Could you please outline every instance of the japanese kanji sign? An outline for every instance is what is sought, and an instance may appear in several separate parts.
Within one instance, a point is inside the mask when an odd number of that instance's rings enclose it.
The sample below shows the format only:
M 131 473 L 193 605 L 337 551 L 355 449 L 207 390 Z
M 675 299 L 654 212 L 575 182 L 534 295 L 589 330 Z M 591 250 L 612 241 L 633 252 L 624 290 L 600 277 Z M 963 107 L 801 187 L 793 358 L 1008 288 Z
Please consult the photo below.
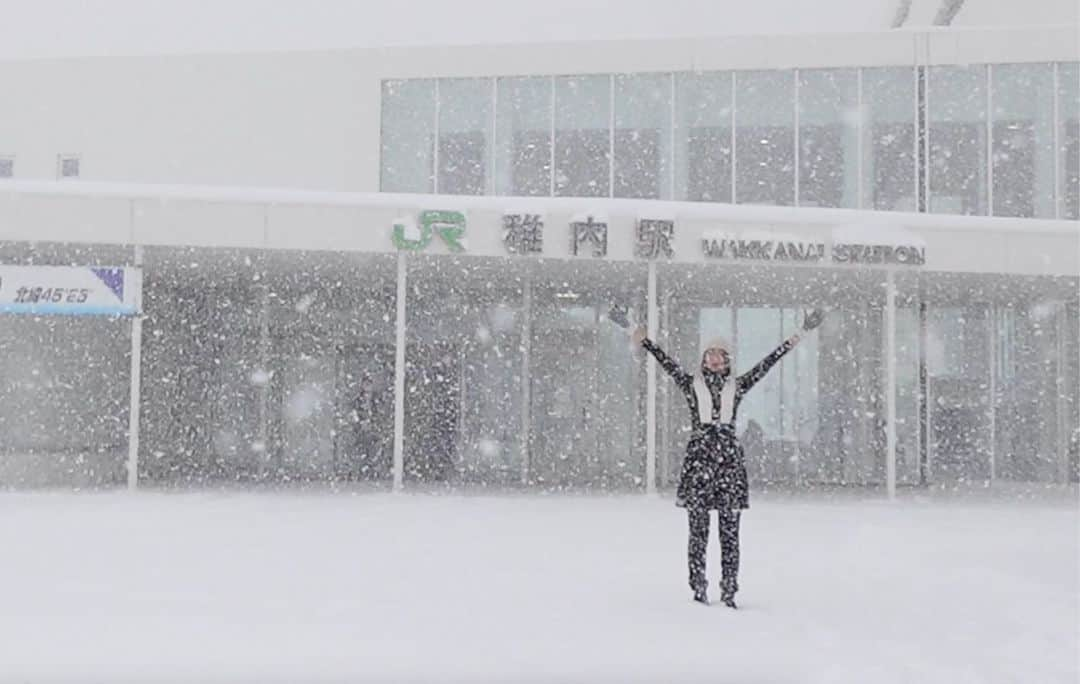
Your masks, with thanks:
M 543 254 L 543 232 L 544 224 L 543 217 L 538 214 L 504 214 L 503 219 L 503 241 L 508 251 L 515 254 Z
M 674 254 L 671 242 L 674 237 L 675 224 L 673 220 L 640 219 L 637 223 L 635 252 L 638 257 L 651 259 L 661 257 L 671 258 Z
M 571 222 L 571 253 L 575 256 L 579 256 L 591 246 L 592 257 L 603 257 L 607 255 L 608 243 L 608 225 L 606 219 L 599 220 L 590 214 L 583 220 L 575 220 Z

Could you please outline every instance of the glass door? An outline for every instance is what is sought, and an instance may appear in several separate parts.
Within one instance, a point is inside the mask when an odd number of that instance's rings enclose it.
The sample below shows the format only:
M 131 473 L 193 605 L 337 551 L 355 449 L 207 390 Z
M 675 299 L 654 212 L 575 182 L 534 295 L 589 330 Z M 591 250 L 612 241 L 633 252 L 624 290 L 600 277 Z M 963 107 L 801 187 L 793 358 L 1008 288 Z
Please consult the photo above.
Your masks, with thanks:
M 337 373 L 335 452 L 335 474 L 342 479 L 367 481 L 378 480 L 386 481 L 392 479 L 394 410 L 394 355 L 392 347 L 385 345 L 364 345 L 340 349 Z

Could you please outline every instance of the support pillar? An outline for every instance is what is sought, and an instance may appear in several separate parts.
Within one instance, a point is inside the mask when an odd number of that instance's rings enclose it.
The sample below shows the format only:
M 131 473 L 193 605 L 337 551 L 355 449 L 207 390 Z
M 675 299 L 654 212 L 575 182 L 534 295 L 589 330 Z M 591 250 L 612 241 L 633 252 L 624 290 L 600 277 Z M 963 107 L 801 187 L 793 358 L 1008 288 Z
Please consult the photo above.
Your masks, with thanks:
M 142 303 L 143 279 L 139 278 L 135 294 L 135 311 L 131 319 L 131 339 L 129 409 L 127 475 L 127 484 L 129 491 L 137 490 L 138 478 L 139 429 L 141 401 Z M 141 270 L 143 265 L 143 249 L 141 245 L 134 245 L 134 268 Z
M 397 257 L 396 320 L 395 351 L 394 413 L 393 487 L 393 491 L 401 491 L 403 487 L 404 459 L 404 408 L 406 345 L 406 327 L 407 267 L 406 254 L 400 250 Z
M 918 311 L 919 343 L 918 374 L 919 385 L 918 398 L 918 412 L 919 442 L 918 446 L 919 482 L 921 486 L 929 485 L 929 469 L 930 465 L 929 442 L 929 383 L 927 361 L 928 327 L 927 320 L 927 306 L 925 301 L 920 301 Z
M 646 494 L 656 494 L 656 430 L 657 426 L 656 401 L 657 383 L 656 364 L 650 355 L 646 368 L 646 387 L 647 397 L 646 420 L 646 440 L 647 444 L 646 463 Z M 656 339 L 658 327 L 657 285 L 656 262 L 651 260 L 648 265 L 647 308 L 647 331 L 650 339 Z
M 896 359 L 896 288 L 894 271 L 890 268 L 887 272 L 885 313 L 885 333 L 886 401 L 886 480 L 888 497 L 893 500 L 896 495 L 896 460 L 897 446 L 896 423 L 896 390 L 897 382 Z
M 995 307 L 991 304 L 986 311 L 987 318 L 986 325 L 988 333 L 987 339 L 989 360 L 988 369 L 989 390 L 987 414 L 989 438 L 988 452 L 989 468 L 989 480 L 992 482 L 996 480 L 996 447 L 997 443 L 996 424 L 998 351 L 997 346 L 997 319 Z
M 532 278 L 530 273 L 525 277 L 523 296 L 521 336 L 522 361 L 521 366 L 521 440 L 520 445 L 522 465 L 521 476 L 521 483 L 526 486 L 530 483 L 531 451 L 531 371 L 532 313 L 533 305 Z

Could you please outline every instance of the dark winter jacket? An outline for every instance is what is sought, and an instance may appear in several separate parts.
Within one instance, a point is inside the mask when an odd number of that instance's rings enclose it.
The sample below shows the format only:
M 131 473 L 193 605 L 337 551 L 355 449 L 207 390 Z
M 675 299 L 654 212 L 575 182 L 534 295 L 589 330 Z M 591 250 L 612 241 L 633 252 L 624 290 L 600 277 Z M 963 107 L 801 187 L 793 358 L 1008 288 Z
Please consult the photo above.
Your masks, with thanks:
M 734 425 L 738 406 L 744 396 L 795 344 L 788 339 L 760 361 L 749 371 L 734 378 L 736 385 L 730 423 L 720 424 L 722 389 L 729 380 L 730 373 L 720 374 L 701 368 L 703 378 L 712 398 L 714 423 L 704 426 L 699 418 L 698 401 L 694 389 L 694 375 L 687 372 L 652 341 L 646 338 L 642 344 L 652 354 L 683 392 L 688 404 L 693 429 L 688 443 L 677 494 L 677 505 L 694 508 L 701 507 L 712 509 L 741 509 L 749 507 L 749 486 L 743 454 L 736 435 Z

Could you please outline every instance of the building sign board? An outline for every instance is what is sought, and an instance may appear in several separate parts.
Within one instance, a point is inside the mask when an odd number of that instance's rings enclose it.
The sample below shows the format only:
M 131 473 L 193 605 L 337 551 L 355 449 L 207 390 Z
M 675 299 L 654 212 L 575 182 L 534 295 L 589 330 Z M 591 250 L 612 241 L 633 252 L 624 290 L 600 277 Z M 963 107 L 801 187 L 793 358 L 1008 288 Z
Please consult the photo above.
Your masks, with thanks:
M 137 305 L 142 276 L 140 269 L 124 267 L 42 266 L 6 266 L 0 266 L 0 313 L 127 316 L 139 313 Z
M 712 260 L 817 265 L 925 266 L 927 248 L 919 236 L 897 227 L 869 225 L 834 225 L 828 238 L 821 235 L 821 226 L 813 226 L 806 232 L 781 232 L 769 226 L 748 229 L 728 228 L 701 230 L 698 254 L 690 246 L 698 239 L 680 232 L 682 251 L 676 256 L 676 222 L 674 218 L 640 217 L 629 221 L 622 218 L 613 223 L 601 212 L 587 212 L 553 220 L 567 240 L 565 248 L 559 239 L 553 244 L 545 238 L 549 218 L 538 211 L 506 209 L 494 215 L 492 222 L 481 214 L 474 253 L 566 257 L 654 259 Z M 466 252 L 466 213 L 455 210 L 421 210 L 417 214 L 396 218 L 393 223 L 392 242 L 398 250 L 423 251 L 436 241 L 441 241 L 449 252 Z
M 434 236 L 438 236 L 446 245 L 451 252 L 465 252 L 467 244 L 465 239 L 466 231 L 466 218 L 464 213 L 459 211 L 427 210 L 420 212 L 419 217 L 400 217 L 394 221 L 392 236 L 395 247 L 400 250 L 423 251 L 432 241 Z

